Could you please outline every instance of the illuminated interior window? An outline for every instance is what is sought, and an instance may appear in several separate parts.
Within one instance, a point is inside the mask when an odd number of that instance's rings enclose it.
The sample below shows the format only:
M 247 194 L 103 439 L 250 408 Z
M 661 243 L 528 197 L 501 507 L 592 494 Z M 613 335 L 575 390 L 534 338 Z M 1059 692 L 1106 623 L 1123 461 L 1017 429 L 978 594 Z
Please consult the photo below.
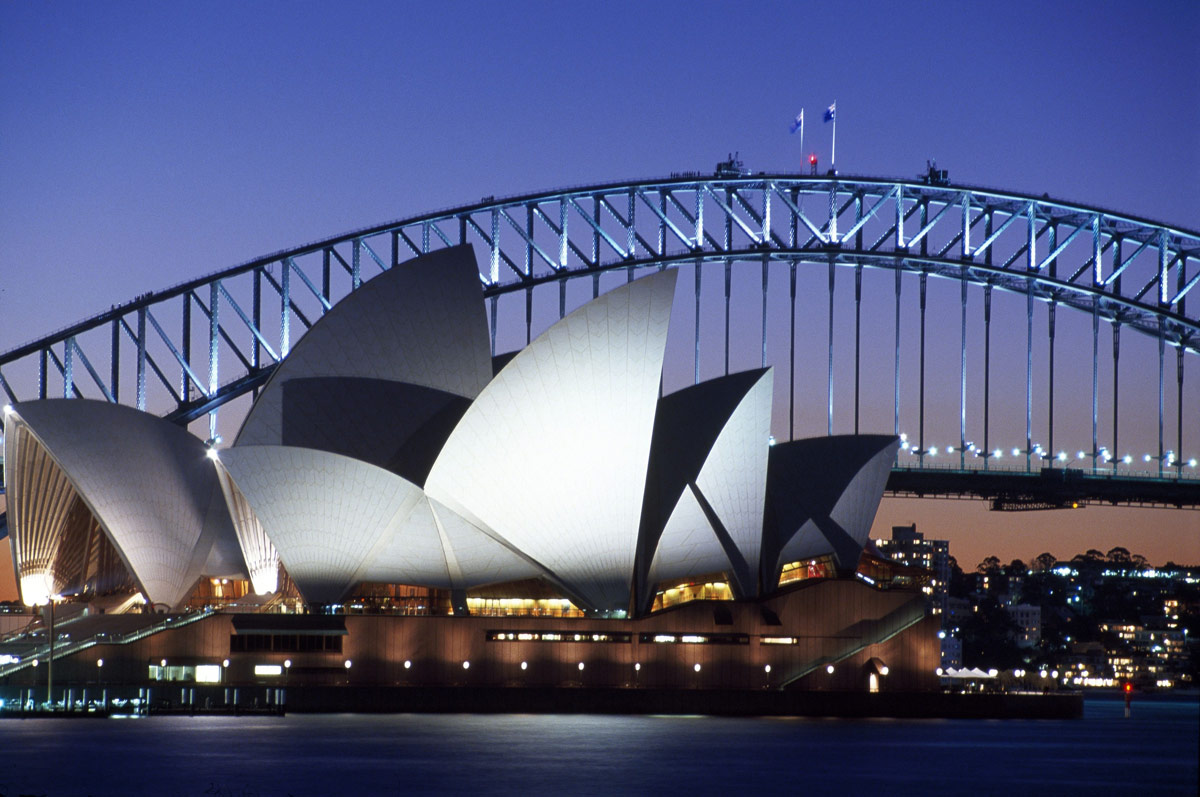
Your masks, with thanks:
M 353 597 L 345 603 L 347 613 L 364 614 L 387 614 L 411 616 L 425 616 L 448 615 L 453 614 L 449 591 L 417 585 L 370 582 L 362 582 L 354 591 Z
M 652 605 L 652 611 L 657 611 L 697 600 L 709 600 L 730 601 L 734 600 L 733 592 L 723 573 L 697 577 L 694 581 L 669 586 L 660 584 Z
M 792 562 L 784 564 L 781 573 L 780 586 L 790 583 L 815 578 L 830 578 L 836 576 L 836 569 L 832 555 L 824 555 L 819 557 Z
M 467 609 L 472 616 L 506 617 L 526 616 L 535 617 L 582 617 L 585 613 L 554 588 L 541 579 L 525 579 L 468 590 L 467 595 Z
M 154 681 L 192 681 L 196 680 L 195 666 L 185 666 L 153 664 L 149 666 L 149 680 Z
M 586 643 L 629 643 L 632 639 L 632 634 L 627 632 L 601 632 L 523 631 L 489 630 L 486 635 L 486 639 L 490 642 L 563 642 Z
M 489 616 L 493 617 L 516 616 L 551 617 L 582 617 L 585 613 L 566 598 L 495 598 L 467 597 L 467 611 L 474 616 Z
M 220 683 L 222 679 L 222 667 L 218 664 L 209 664 L 207 665 L 197 665 L 195 668 L 195 679 L 197 683 Z
M 749 635 L 736 633 L 679 634 L 649 632 L 639 633 L 639 643 L 665 644 L 744 645 L 749 644 Z

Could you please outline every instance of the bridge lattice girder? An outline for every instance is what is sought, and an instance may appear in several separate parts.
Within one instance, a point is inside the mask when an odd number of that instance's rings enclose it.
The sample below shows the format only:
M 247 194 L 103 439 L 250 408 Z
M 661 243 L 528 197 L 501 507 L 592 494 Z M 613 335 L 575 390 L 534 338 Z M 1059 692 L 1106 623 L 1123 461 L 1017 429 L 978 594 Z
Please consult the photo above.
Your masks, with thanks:
M 153 292 L 0 355 L 0 388 L 10 401 L 50 395 L 49 378 L 54 372 L 65 397 L 91 395 L 157 410 L 184 423 L 209 413 L 215 435 L 215 408 L 261 385 L 291 346 L 294 322 L 304 328 L 362 282 L 412 256 L 465 241 L 475 244 L 486 269 L 480 279 L 489 297 L 559 281 L 561 314 L 565 309 L 565 279 L 612 270 L 712 261 L 782 261 L 885 268 L 943 277 L 1014 292 L 1082 311 L 1111 323 L 1133 327 L 1189 354 L 1200 352 L 1200 301 L 1186 299 L 1200 281 L 1200 234 L 1097 208 L 979 188 L 861 177 L 772 174 L 708 177 L 690 173 L 663 180 L 618 183 L 500 199 L 486 197 L 477 204 L 416 216 L 276 253 L 160 291 Z M 25 366 L 37 371 L 35 396 L 17 389 L 5 375 Z

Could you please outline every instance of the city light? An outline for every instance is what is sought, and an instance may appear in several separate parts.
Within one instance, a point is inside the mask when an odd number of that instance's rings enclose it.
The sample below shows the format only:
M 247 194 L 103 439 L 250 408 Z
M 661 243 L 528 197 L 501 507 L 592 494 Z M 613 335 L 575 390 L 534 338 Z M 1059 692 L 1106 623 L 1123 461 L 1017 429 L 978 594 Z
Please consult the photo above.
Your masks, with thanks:
M 411 669 L 412 664 L 411 660 L 405 660 L 403 664 L 404 669 Z
M 466 670 L 470 668 L 470 662 L 466 660 L 462 662 L 462 666 L 465 671 Z
M 826 668 L 826 672 L 831 675 L 833 674 L 835 669 L 833 664 L 829 664 Z
M 693 668 L 695 672 L 699 673 L 701 670 L 701 665 L 700 663 L 696 663 Z

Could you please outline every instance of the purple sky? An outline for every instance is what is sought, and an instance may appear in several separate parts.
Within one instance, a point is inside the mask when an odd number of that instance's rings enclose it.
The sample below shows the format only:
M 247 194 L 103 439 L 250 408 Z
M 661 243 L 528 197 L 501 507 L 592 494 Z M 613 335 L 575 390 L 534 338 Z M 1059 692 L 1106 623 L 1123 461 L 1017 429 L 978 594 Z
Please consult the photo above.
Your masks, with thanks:
M 845 173 L 914 177 L 933 156 L 956 181 L 1089 203 L 1194 229 L 1200 227 L 1200 5 L 1192 3 L 716 3 L 691 1 L 653 3 L 25 3 L 0 5 L 0 351 L 144 293 L 305 241 L 482 197 L 710 168 L 733 149 L 755 170 L 798 170 L 804 155 L 786 127 L 802 106 L 807 110 L 806 146 L 828 163 L 829 127 L 819 123 L 821 109 L 838 100 L 838 168 Z M 1060 515 L 985 515 L 978 504 L 927 502 L 931 509 L 884 505 L 880 526 L 912 520 L 973 550 L 1030 558 L 1046 547 L 1065 556 L 1090 539 L 1118 539 L 1151 557 L 1200 560 L 1200 513 L 1143 512 L 1104 522 L 1102 510 L 1086 510 L 1077 538 L 1056 546 L 971 536 L 988 523 L 1064 523 Z

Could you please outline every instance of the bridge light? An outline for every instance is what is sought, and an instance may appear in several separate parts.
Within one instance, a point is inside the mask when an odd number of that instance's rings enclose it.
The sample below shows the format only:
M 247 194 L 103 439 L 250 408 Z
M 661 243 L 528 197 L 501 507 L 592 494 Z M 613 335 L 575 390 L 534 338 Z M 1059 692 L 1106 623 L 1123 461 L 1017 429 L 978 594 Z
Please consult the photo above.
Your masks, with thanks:
M 1013 457 L 1017 457 L 1019 456 L 1021 452 L 1019 448 L 1013 448 L 1011 453 Z
M 1197 459 L 1195 458 L 1191 458 L 1188 462 L 1188 466 L 1193 468 L 1197 467 Z
M 1085 459 L 1087 455 L 1084 451 L 1078 451 L 1077 454 L 1077 458 L 1080 459 Z
M 11 415 L 14 411 L 13 405 L 9 404 L 5 404 L 3 408 L 3 412 L 5 416 Z
M 947 446 L 946 451 L 947 453 L 951 454 L 955 452 L 955 448 L 951 445 L 952 446 Z
M 1063 462 L 1067 461 L 1067 456 L 1065 451 L 1060 451 L 1056 457 L 1058 461 Z
M 773 435 L 769 435 L 768 438 L 768 445 L 773 447 L 776 443 L 776 439 Z
M 1132 457 L 1127 453 L 1121 460 L 1124 464 L 1129 465 L 1132 461 Z
M 938 448 L 936 446 L 932 446 L 928 451 L 928 453 L 931 457 L 936 456 L 938 452 Z
M 212 447 L 206 448 L 206 456 L 210 459 L 215 461 L 219 459 L 219 453 L 217 449 Z
M 817 155 L 814 153 L 810 153 L 809 158 L 809 164 L 815 166 L 817 163 Z
M 906 442 L 908 438 L 906 433 L 902 433 L 899 435 L 901 442 Z
M 1150 454 L 1145 454 L 1143 458 L 1144 462 L 1150 462 L 1152 458 Z
M 998 459 L 1002 458 L 1002 452 L 1000 449 L 996 449 L 993 453 L 993 457 L 997 459 Z

